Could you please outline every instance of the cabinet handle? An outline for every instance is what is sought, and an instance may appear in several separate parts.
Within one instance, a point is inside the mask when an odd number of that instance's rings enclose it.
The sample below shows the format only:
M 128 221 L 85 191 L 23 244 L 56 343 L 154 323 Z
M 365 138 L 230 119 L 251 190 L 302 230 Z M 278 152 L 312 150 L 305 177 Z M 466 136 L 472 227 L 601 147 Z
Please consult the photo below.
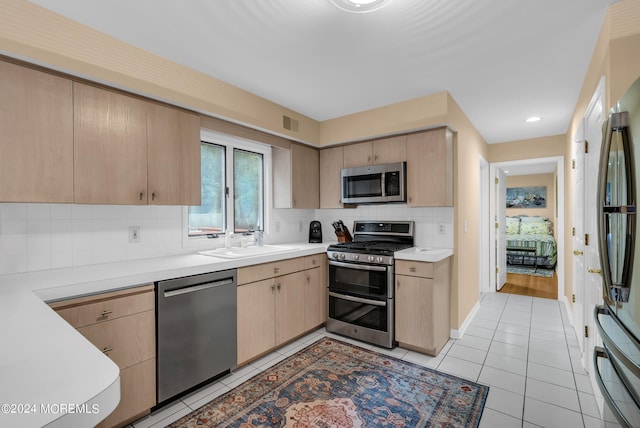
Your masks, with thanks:
M 275 291 L 275 284 L 272 284 L 271 287 L 272 292 Z
M 371 163 L 371 156 L 368 156 L 367 159 L 367 163 Z
M 400 281 L 398 280 L 396 280 L 396 287 L 399 291 L 400 285 Z
M 374 161 L 377 161 L 378 160 L 378 156 L 376 155 L 374 155 Z
M 110 310 L 103 310 L 100 315 L 101 317 L 105 317 L 112 313 L 112 311 Z
M 280 268 L 278 267 L 274 267 L 274 274 L 280 273 L 279 272 Z
M 416 272 L 416 268 L 415 266 L 411 266 L 409 269 L 410 272 L 414 273 Z
M 154 201 L 156 197 L 156 193 L 154 192 L 152 192 L 152 201 Z
M 113 348 L 111 347 L 106 347 L 101 351 L 105 354 L 109 354 L 107 353 L 113 350 Z
M 317 260 L 315 259 L 313 259 L 312 262 L 313 265 L 317 265 Z
M 277 288 L 279 292 L 281 288 L 281 284 L 279 282 L 276 287 L 277 287 Z
M 144 192 L 140 192 L 139 197 L 140 201 L 142 201 L 144 196 Z

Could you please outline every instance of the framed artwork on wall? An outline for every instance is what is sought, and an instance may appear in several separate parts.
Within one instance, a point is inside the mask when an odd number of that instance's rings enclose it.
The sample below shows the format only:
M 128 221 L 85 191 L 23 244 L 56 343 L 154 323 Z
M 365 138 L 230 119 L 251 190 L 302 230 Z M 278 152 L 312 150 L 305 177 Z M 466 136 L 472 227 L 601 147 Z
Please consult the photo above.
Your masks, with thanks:
M 546 208 L 546 186 L 540 186 L 538 187 L 519 187 L 507 188 L 506 193 L 506 208 Z

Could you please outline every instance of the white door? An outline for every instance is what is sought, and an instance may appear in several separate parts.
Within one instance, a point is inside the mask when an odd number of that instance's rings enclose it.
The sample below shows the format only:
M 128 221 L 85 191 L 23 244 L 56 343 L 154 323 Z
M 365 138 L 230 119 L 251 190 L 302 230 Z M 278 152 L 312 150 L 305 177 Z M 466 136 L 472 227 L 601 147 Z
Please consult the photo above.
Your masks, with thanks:
M 585 187 L 584 183 L 585 175 L 585 140 L 579 140 L 574 143 L 572 161 L 573 211 L 572 236 L 572 244 L 573 294 L 574 298 L 573 311 L 573 321 L 581 351 L 584 357 L 585 347 L 583 330 L 584 322 L 585 283 L 584 246 L 584 242 L 585 230 L 584 226 L 585 206 Z M 579 138 L 582 138 L 583 131 L 581 129 Z
M 495 222 L 496 226 L 496 258 L 497 262 L 496 285 L 497 290 L 500 290 L 506 282 L 507 275 L 506 260 L 506 176 L 503 170 L 498 168 L 496 171 L 496 182 L 495 187 L 496 201 L 496 218 Z
M 594 321 L 593 312 L 594 306 L 602 303 L 602 281 L 598 243 L 597 210 L 597 178 L 600 160 L 600 150 L 602 143 L 602 126 L 604 119 L 604 109 L 603 92 L 596 91 L 585 114 L 584 123 L 584 135 L 587 146 L 585 157 L 584 198 L 584 223 L 585 235 L 588 239 L 584 246 L 584 265 L 585 269 L 584 278 L 585 290 L 584 313 L 584 323 L 589 332 L 589 337 L 584 339 L 583 365 L 589 373 L 593 373 L 593 364 L 592 353 L 595 346 L 601 344 L 598 336 Z

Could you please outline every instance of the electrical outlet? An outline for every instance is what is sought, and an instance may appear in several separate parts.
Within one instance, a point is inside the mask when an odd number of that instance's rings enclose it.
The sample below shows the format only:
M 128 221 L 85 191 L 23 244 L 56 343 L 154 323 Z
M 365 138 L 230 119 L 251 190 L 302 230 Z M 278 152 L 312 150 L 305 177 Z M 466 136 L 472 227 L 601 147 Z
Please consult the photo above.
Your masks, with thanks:
M 138 226 L 133 226 L 129 227 L 129 243 L 140 243 L 140 227 Z
M 438 234 L 445 234 L 445 223 L 438 223 Z

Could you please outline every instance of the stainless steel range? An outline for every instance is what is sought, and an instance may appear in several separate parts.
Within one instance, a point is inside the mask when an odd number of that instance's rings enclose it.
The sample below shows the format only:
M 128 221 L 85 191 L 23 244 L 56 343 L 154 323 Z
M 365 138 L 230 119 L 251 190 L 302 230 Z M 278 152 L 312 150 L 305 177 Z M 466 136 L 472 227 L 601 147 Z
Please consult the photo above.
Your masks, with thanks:
M 330 245 L 327 250 L 329 262 L 329 294 L 327 331 L 350 337 L 391 349 L 394 345 L 394 252 L 414 246 L 414 221 L 355 221 L 353 231 L 353 242 Z

